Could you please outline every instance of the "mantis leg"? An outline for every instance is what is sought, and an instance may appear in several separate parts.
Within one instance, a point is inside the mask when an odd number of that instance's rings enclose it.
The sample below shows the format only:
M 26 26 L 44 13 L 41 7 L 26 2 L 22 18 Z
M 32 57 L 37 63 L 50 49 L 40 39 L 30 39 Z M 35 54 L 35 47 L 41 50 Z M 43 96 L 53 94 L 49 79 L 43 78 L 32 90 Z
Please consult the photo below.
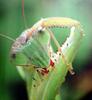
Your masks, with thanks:
M 56 39 L 53 32 L 49 29 L 47 29 L 50 34 L 52 39 L 53 39 L 54 42 L 58 49 L 59 47 L 60 49 L 60 45 Z
M 63 53 L 62 52 L 60 45 L 56 39 L 53 33 L 50 29 L 48 29 L 49 33 L 50 33 L 51 37 L 53 40 L 58 49 L 59 55 L 60 56 L 61 55 L 64 63 L 66 64 L 71 75 L 72 74 L 73 76 L 74 72 L 73 69 L 72 64 L 68 64 L 68 63 Z

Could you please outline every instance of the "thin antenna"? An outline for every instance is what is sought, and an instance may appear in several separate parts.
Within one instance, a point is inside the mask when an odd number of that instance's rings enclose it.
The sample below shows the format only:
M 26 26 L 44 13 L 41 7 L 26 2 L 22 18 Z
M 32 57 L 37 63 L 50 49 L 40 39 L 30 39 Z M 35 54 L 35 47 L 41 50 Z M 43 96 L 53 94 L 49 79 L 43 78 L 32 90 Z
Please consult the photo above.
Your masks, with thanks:
M 6 35 L 2 34 L 0 34 L 1 37 L 6 38 L 9 40 L 10 40 L 14 42 L 16 41 L 12 38 Z
M 24 11 L 25 13 L 24 8 L 24 0 L 22 0 L 22 13 L 23 19 L 25 26 L 25 28 L 27 28 L 26 17 L 25 19 L 25 15 Z

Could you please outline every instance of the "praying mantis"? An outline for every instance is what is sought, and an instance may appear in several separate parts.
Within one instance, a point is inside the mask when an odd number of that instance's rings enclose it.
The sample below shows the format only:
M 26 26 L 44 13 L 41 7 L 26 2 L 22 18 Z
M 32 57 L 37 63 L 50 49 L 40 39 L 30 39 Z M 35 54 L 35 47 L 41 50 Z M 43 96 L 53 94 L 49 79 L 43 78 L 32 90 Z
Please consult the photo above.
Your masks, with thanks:
M 28 41 L 34 39 L 35 36 L 36 38 L 38 33 L 39 34 L 42 32 L 47 31 L 49 33 L 50 37 L 54 42 L 56 46 L 58 51 L 55 54 L 50 45 L 50 39 L 49 39 L 47 44 L 49 60 L 48 64 L 45 66 L 43 66 L 42 73 L 44 74 L 49 72 L 49 67 L 53 67 L 51 68 L 55 67 L 55 63 L 57 63 L 60 56 L 61 56 L 63 61 L 68 67 L 70 73 L 73 74 L 75 73 L 71 70 L 73 70 L 71 63 L 68 63 L 67 60 L 62 51 L 62 47 L 61 46 L 58 42 L 54 35 L 50 29 L 51 28 L 68 28 L 70 29 L 70 33 L 74 32 L 75 29 L 79 29 L 80 28 L 81 30 L 81 26 L 79 22 L 75 20 L 71 19 L 73 18 L 59 17 L 51 17 L 47 18 L 43 18 L 35 24 L 30 28 L 29 28 L 22 32 L 22 34 L 15 40 L 14 40 L 11 38 L 7 36 L 5 37 L 7 38 L 13 41 L 14 41 L 13 45 L 12 45 L 10 53 L 11 57 L 11 59 L 15 59 L 16 58 L 16 54 L 20 52 L 21 52 L 20 48 L 27 44 L 27 43 L 31 41 Z M 22 0 L 22 11 L 24 12 L 22 12 L 24 19 L 25 22 L 24 7 L 24 0 Z M 21 64 L 21 66 L 28 66 L 26 65 L 28 64 L 23 65 L 25 64 Z M 28 65 L 29 67 L 30 65 L 30 64 Z M 3 34 L 2 36 L 4 37 Z M 30 43 L 29 44 L 30 46 Z
M 15 39 L 15 40 L 7 36 L 1 35 L 4 37 L 5 37 L 14 42 L 11 47 L 10 54 L 11 62 L 14 63 L 17 68 L 23 68 L 24 73 L 24 77 L 21 77 L 26 80 L 29 96 L 31 95 L 31 97 L 35 97 L 37 96 L 37 100 L 39 96 L 43 95 L 42 97 L 47 98 L 44 95 L 45 94 L 49 92 L 50 92 L 49 94 L 53 92 L 54 94 L 54 90 L 58 90 L 58 88 L 63 81 L 67 71 L 66 72 L 67 68 L 69 72 L 73 75 L 74 73 L 72 65 L 72 59 L 71 61 L 68 54 L 71 54 L 72 57 L 75 49 L 73 51 L 72 48 L 69 52 L 69 48 L 70 48 L 74 46 L 74 48 L 80 46 L 75 46 L 70 43 L 75 43 L 73 42 L 80 39 L 76 39 L 74 38 L 78 36 L 77 35 L 74 35 L 72 39 L 71 34 L 75 33 L 75 34 L 79 33 L 79 35 L 84 35 L 83 34 L 80 22 L 71 18 L 63 17 L 51 17 L 47 18 L 43 18 L 40 20 L 30 28 L 26 29 L 21 33 L 19 37 Z M 70 35 L 62 45 L 60 44 L 54 35 L 54 33 L 50 30 L 53 28 L 68 28 L 70 33 Z M 57 49 L 57 52 L 54 51 L 52 45 L 51 46 L 51 41 L 52 39 Z M 68 53 L 66 53 L 65 49 L 66 49 Z M 73 52 L 72 53 L 70 52 L 72 49 Z M 79 43 L 81 42 L 76 42 L 76 44 Z M 40 100 L 44 100 L 45 99 L 38 99 Z M 32 99 L 30 100 L 34 100 L 36 99 Z M 78 30 L 78 32 L 75 31 Z M 64 34 L 59 34 L 62 35 Z M 51 90 L 52 87 L 52 92 Z M 48 90 L 47 92 L 45 91 Z M 64 69 L 65 67 L 65 71 Z M 30 88 L 31 86 L 31 90 Z M 41 88 L 42 86 L 42 90 Z M 38 96 L 36 95 L 38 94 Z M 50 97 L 49 95 L 48 97 Z M 51 100 L 50 98 L 49 100 Z M 82 36 L 79 36 L 80 37 Z M 77 49 L 76 50 L 77 52 Z M 20 61 L 21 60 L 23 61 Z M 18 70 L 19 72 L 19 69 Z M 32 95 L 33 93 L 33 96 Z
M 55 63 L 58 62 L 59 57 L 61 56 L 63 61 L 67 66 L 69 70 L 70 73 L 73 74 L 74 74 L 72 66 L 72 64 L 67 62 L 67 60 L 62 51 L 62 48 L 56 39 L 54 35 L 50 29 L 51 28 L 57 27 L 64 28 L 62 27 L 69 28 L 70 28 L 70 33 L 73 33 L 75 29 L 76 28 L 80 28 L 80 23 L 77 21 L 70 18 L 58 17 L 49 17 L 51 18 L 46 18 L 42 19 L 35 24 L 30 28 L 25 30 L 16 40 L 13 44 L 11 48 L 11 55 L 12 59 L 15 59 L 16 57 L 17 52 L 19 52 L 19 48 L 20 48 L 28 42 L 28 41 L 37 36 L 37 34 L 41 34 L 40 33 L 45 31 L 45 30 L 49 32 L 50 36 L 53 40 L 55 44 L 56 45 L 58 50 L 57 53 L 54 53 L 52 49 L 49 44 L 49 43 L 47 44 L 48 48 L 48 52 L 49 50 L 48 54 L 50 59 L 49 62 L 48 67 L 47 65 L 45 69 L 45 66 L 42 68 L 40 72 L 44 75 L 44 74 L 48 74 L 49 70 L 49 67 L 55 67 Z

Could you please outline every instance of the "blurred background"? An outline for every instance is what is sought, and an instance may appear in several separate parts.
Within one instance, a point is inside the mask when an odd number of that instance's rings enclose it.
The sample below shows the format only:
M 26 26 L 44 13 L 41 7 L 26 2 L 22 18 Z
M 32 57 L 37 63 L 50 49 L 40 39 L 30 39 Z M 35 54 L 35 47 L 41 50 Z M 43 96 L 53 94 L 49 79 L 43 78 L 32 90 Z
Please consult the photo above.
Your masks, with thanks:
M 83 26 L 84 31 L 86 35 L 85 36 L 82 41 L 77 55 L 73 63 L 74 69 L 76 72 L 77 73 L 73 76 L 72 77 L 69 73 L 66 78 L 66 82 L 64 83 L 62 89 L 61 87 L 61 92 L 62 100 L 92 100 L 92 51 L 92 43 L 91 45 L 92 39 L 92 0 L 24 0 L 24 8 L 26 23 L 24 23 L 22 12 L 22 0 L 0 0 L 0 34 L 4 34 L 9 36 L 13 38 L 14 39 L 20 35 L 26 28 L 25 29 L 25 25 L 27 22 L 27 26 L 30 27 L 35 23 L 42 18 L 49 17 L 59 16 L 60 17 L 70 17 L 79 21 Z M 10 49 L 13 42 L 5 38 L 1 37 L 0 38 L 0 100 L 28 100 L 27 97 L 26 88 L 25 83 L 17 71 L 16 67 L 11 64 L 9 59 Z

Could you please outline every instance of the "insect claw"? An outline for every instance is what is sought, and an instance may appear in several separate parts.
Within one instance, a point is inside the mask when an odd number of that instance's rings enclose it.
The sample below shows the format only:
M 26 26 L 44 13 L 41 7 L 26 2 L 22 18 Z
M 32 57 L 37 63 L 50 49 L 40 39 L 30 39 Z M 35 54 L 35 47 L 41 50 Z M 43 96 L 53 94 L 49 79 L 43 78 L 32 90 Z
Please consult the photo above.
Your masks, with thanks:
M 69 70 L 70 74 L 73 75 L 76 73 L 72 70 Z
M 69 71 L 71 75 L 74 75 L 75 73 L 73 70 L 72 64 L 67 64 L 68 68 Z

